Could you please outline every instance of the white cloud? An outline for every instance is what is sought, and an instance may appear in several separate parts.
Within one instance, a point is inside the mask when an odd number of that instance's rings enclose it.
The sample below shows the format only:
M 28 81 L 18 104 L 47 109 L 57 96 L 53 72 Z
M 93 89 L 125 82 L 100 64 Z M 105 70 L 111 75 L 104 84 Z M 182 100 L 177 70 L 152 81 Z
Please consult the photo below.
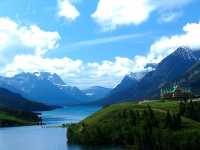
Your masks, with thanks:
M 185 46 L 194 49 L 200 48 L 200 39 L 199 41 L 200 33 L 200 22 L 198 23 L 190 23 L 186 24 L 183 28 L 183 33 L 167 37 L 168 36 L 164 36 L 162 37 L 157 41 L 152 44 L 150 48 L 150 52 L 149 57 L 151 57 L 152 61 L 154 59 L 158 61 L 165 57 L 172 52 L 177 48 L 181 46 Z
M 41 30 L 38 26 L 34 25 L 32 25 L 28 27 L 25 26 L 20 28 L 18 34 L 19 37 L 23 44 L 28 47 L 32 48 L 36 50 L 35 52 L 37 55 L 41 55 L 45 54 L 48 50 L 56 48 L 58 46 L 57 43 L 60 38 L 59 34 L 56 32 L 49 32 Z
M 0 30 L 3 31 L 15 31 L 18 26 L 15 22 L 10 19 L 5 17 L 1 17 L 0 20 Z
M 114 29 L 119 26 L 124 25 L 134 24 L 137 25 L 144 21 L 149 17 L 149 13 L 155 8 L 149 4 L 147 0 L 117 0 L 119 1 L 113 0 L 100 0 L 98 4 L 97 9 L 92 15 L 93 18 L 106 30 Z
M 90 63 L 88 64 L 89 68 L 93 71 L 91 72 L 93 77 L 109 76 L 113 75 L 115 76 L 119 76 L 119 77 L 124 75 L 128 73 L 132 69 L 133 63 L 130 59 L 126 58 L 116 57 L 114 61 L 111 61 L 105 60 L 99 64 L 97 63 Z
M 114 61 L 111 61 L 105 60 L 100 63 L 89 63 L 88 66 L 92 71 L 91 70 L 91 74 L 94 78 L 95 77 L 109 76 L 122 77 L 127 74 L 131 72 L 136 72 L 144 70 L 144 65 L 146 65 L 145 59 L 144 61 L 143 61 L 141 56 L 136 56 L 135 58 L 131 60 L 132 59 L 120 57 L 116 57 Z
M 74 20 L 78 17 L 79 17 L 80 13 L 79 12 L 76 8 L 72 3 L 73 2 L 75 3 L 79 1 L 72 1 L 72 2 L 69 0 L 58 0 L 58 16 L 63 17 L 69 21 L 73 21 Z
M 94 20 L 101 26 L 102 26 L 103 30 L 113 30 L 120 26 L 127 25 L 136 25 L 140 24 L 149 18 L 150 14 L 154 11 L 158 11 L 162 16 L 166 13 L 169 13 L 169 10 L 172 14 L 176 10 L 189 3 L 192 0 L 172 0 L 174 1 L 164 0 L 157 1 L 153 0 L 116 0 L 99 0 L 97 7 L 97 8 L 93 14 L 91 15 Z M 169 20 L 167 21 L 171 21 L 173 19 Z
M 56 32 L 48 32 L 41 29 L 37 25 L 23 26 L 18 24 L 9 18 L 4 17 L 0 17 L 0 50 L 1 52 L 7 50 L 6 48 L 13 47 L 24 47 L 28 49 L 28 48 L 33 50 L 37 55 L 41 55 L 45 54 L 45 52 L 51 49 L 54 49 L 57 45 L 57 43 L 60 38 L 59 34 Z
M 45 58 L 40 56 L 34 55 L 17 55 L 11 63 L 5 66 L 5 68 L 1 71 L 7 76 L 12 76 L 21 72 L 36 72 L 45 71 L 55 73 L 55 72 L 61 75 L 67 74 L 66 75 L 67 77 L 74 76 L 82 71 L 82 61 L 80 60 L 73 60 L 67 57 L 61 58 Z

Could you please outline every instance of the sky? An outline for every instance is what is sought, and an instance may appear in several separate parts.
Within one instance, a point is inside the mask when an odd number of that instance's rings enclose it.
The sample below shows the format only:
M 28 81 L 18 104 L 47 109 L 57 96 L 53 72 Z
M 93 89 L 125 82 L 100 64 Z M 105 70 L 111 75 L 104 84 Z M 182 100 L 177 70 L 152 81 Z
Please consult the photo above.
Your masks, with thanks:
M 44 71 L 59 74 L 68 85 L 76 86 L 82 89 L 93 86 L 115 87 L 123 77 L 131 72 L 140 72 L 150 68 L 146 68 L 147 64 L 154 63 L 158 63 L 165 57 L 171 53 L 179 46 L 186 46 L 195 49 L 200 49 L 200 0 L 161 0 L 157 1 L 153 0 L 42 0 L 6 0 L 0 0 L 0 75 L 5 76 L 11 76 L 23 72 L 37 72 Z

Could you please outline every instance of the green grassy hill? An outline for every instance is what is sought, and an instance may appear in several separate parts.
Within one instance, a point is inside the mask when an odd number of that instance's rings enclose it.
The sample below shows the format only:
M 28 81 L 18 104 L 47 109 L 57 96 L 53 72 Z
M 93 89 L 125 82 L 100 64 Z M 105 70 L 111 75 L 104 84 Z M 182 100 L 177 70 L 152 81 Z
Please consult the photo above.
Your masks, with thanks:
M 41 118 L 36 114 L 31 112 L 27 112 L 20 110 L 13 110 L 5 108 L 1 108 L 0 111 L 0 127 L 6 127 L 17 126 L 28 125 L 32 125 L 37 124 L 41 122 Z
M 185 104 L 174 101 L 155 101 L 153 102 L 125 103 L 110 105 L 95 113 L 81 122 L 77 124 L 73 124 L 69 126 L 68 131 L 68 143 L 74 144 L 93 145 L 118 145 L 127 146 L 130 148 L 145 150 L 154 150 L 152 149 L 161 150 L 184 150 L 188 149 L 193 150 L 199 149 L 200 143 L 200 123 L 197 121 L 200 121 L 200 102 L 189 102 Z

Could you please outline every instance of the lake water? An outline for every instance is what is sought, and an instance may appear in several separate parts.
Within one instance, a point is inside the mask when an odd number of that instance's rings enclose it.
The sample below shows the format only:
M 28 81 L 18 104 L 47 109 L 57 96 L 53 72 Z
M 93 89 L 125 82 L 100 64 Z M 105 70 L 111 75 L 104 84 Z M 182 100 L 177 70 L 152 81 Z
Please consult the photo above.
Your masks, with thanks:
M 93 147 L 89 148 L 83 147 L 76 145 L 68 145 L 67 142 L 66 135 L 67 129 L 63 128 L 56 128 L 55 125 L 60 125 L 64 123 L 71 123 L 78 122 L 93 113 L 100 109 L 101 108 L 95 107 L 80 107 L 76 106 L 78 107 L 67 107 L 60 109 L 55 110 L 46 112 L 42 112 L 42 117 L 45 123 L 46 123 L 45 127 L 39 126 L 18 127 L 6 128 L 0 128 L 0 150 L 115 150 L 119 148 L 95 148 Z

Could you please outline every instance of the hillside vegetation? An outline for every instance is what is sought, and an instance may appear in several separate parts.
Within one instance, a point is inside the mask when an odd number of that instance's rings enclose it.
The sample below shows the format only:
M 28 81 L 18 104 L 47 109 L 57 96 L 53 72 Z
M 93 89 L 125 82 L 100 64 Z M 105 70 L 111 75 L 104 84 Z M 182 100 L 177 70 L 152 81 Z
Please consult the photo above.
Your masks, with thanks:
M 0 88 L 0 108 L 5 108 L 21 110 L 28 111 L 44 111 L 51 110 L 57 108 L 54 106 L 50 106 L 40 103 L 28 100 L 21 96 L 20 94 L 14 93 L 6 89 L 2 88 Z
M 196 102 L 180 103 L 176 101 L 153 101 L 155 102 L 124 103 L 111 105 L 106 107 L 79 123 L 70 125 L 68 129 L 68 143 L 74 144 L 93 145 L 117 145 L 124 146 L 128 147 L 132 149 L 145 150 L 189 150 L 198 150 L 200 145 L 200 123 L 197 121 L 200 121 L 200 102 Z
M 1 108 L 0 111 L 0 127 L 6 127 L 17 126 L 28 125 L 32 125 L 41 123 L 41 121 L 42 121 L 40 117 L 38 117 L 38 114 L 30 112 L 19 110 L 15 110 L 11 109 L 13 110 L 6 108 Z

